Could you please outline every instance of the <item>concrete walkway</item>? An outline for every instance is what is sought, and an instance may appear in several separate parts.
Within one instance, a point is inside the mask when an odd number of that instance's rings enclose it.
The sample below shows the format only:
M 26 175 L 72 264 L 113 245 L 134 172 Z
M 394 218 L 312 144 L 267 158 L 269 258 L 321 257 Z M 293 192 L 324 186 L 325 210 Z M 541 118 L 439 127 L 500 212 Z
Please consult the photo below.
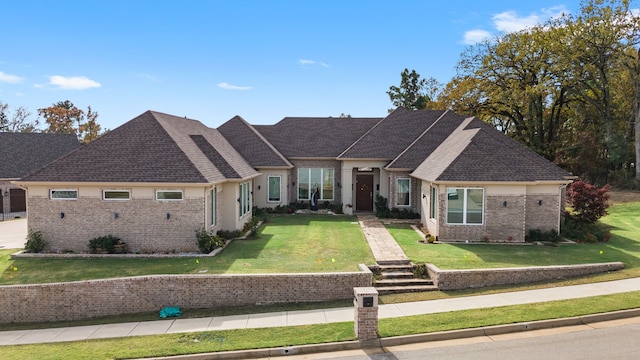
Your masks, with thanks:
M 382 223 L 376 216 L 367 214 L 368 215 L 358 215 L 359 222 L 366 239 L 378 264 L 408 263 L 409 259 Z
M 92 339 L 209 331 L 216 330 L 277 327 L 354 321 L 354 311 L 352 307 L 340 308 L 309 310 L 185 319 L 178 318 L 165 320 L 45 329 L 9 331 L 0 332 L 0 345 L 9 345 L 87 340 Z M 379 315 L 381 319 L 482 308 L 485 308 L 579 298 L 628 292 L 640 290 L 640 278 L 581 285 L 495 294 L 426 301 L 379 305 Z

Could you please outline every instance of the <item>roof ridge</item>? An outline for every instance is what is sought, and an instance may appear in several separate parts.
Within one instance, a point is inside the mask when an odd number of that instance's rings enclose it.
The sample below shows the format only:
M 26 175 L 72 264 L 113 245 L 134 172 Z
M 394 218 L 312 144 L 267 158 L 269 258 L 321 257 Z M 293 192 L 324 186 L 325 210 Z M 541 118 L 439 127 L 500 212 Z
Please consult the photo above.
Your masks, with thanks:
M 447 114 L 451 111 L 447 108 L 430 126 L 426 129 L 410 144 L 398 155 L 390 162 L 384 168 L 388 168 L 397 160 L 403 155 L 418 141 L 432 128 Z
M 347 152 L 352 148 L 361 140 L 376 128 L 386 119 L 392 114 L 402 107 L 398 107 L 395 111 L 390 114 L 389 114 L 378 121 L 375 125 L 370 128 L 355 141 L 341 153 L 335 158 L 337 159 L 341 158 L 346 152 Z M 374 119 L 376 118 L 371 118 Z

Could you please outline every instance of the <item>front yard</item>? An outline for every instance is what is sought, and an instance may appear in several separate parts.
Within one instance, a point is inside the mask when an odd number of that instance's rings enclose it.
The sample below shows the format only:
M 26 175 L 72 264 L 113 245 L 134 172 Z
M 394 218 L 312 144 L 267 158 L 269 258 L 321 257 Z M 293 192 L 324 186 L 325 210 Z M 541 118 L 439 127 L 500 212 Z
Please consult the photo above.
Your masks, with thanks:
M 608 210 L 610 214 L 602 219 L 602 223 L 610 227 L 612 238 L 606 243 L 548 246 L 532 246 L 481 244 L 423 244 L 418 242 L 420 236 L 413 230 L 405 225 L 395 225 L 387 226 L 389 230 L 411 260 L 417 263 L 427 262 L 432 263 L 442 269 L 467 269 L 513 267 L 556 265 L 564 265 L 620 261 L 625 263 L 626 269 L 619 273 L 619 277 L 633 277 L 640 276 L 640 202 L 617 203 Z
M 357 271 L 358 263 L 371 264 L 375 262 L 355 217 L 315 215 L 284 215 L 273 217 L 261 227 L 258 239 L 234 240 L 222 253 L 214 257 L 203 256 L 196 258 L 135 258 L 115 259 L 95 258 L 79 259 L 47 258 L 49 259 L 27 258 L 10 260 L 9 255 L 12 251 L 0 251 L 0 269 L 4 269 L 0 277 L 0 284 L 12 284 L 45 283 L 156 274 L 210 274 L 300 272 L 334 272 Z

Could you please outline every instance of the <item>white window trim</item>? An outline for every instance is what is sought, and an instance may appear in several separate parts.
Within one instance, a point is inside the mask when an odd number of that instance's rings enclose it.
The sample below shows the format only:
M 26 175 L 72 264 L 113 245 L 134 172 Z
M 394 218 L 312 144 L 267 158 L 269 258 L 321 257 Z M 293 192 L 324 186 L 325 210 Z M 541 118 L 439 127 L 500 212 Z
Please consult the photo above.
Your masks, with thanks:
M 282 177 L 278 175 L 269 175 L 267 181 L 267 202 L 270 203 L 281 203 L 282 199 Z M 271 184 L 270 179 L 273 178 L 278 178 L 279 180 L 279 185 L 278 190 L 279 196 L 278 200 L 270 200 L 270 190 Z
M 471 226 L 483 226 L 486 207 L 485 189 L 480 187 L 453 187 L 447 188 L 446 215 L 446 224 L 454 226 L 456 225 Z M 467 223 L 467 194 L 468 190 L 482 190 L 482 196 L 483 200 L 482 207 L 482 219 L 481 223 Z M 448 212 L 449 205 L 448 194 L 450 189 L 453 190 L 461 189 L 465 191 L 463 191 L 463 210 L 462 208 L 463 221 L 460 223 L 450 223 L 448 215 L 449 211 Z
M 111 189 L 103 189 L 102 192 L 102 200 L 105 201 L 129 201 L 131 198 L 131 190 Z M 124 192 L 128 193 L 128 197 L 126 198 L 106 198 L 105 195 L 106 192 Z
M 403 208 L 411 207 L 412 206 L 411 202 L 412 194 L 412 189 L 411 178 L 404 177 L 398 178 L 396 178 L 396 195 L 395 193 L 396 199 L 396 207 Z M 398 184 L 400 180 L 408 180 L 409 182 L 409 194 L 408 198 L 409 202 L 407 205 L 403 204 L 399 204 L 398 193 Z
M 252 209 L 251 198 L 251 182 L 247 181 L 239 184 L 238 188 L 239 192 L 238 204 L 239 208 L 239 218 L 243 217 L 250 213 Z
M 169 201 L 167 202 L 174 201 L 183 201 L 184 199 L 184 191 L 179 189 L 164 189 L 160 190 L 156 190 L 155 193 L 155 200 L 158 201 Z M 180 199 L 160 199 L 158 198 L 158 194 L 162 192 L 178 192 L 182 195 Z
M 311 200 L 312 189 L 311 178 L 311 169 L 321 169 L 321 181 L 324 180 L 324 176 L 325 170 L 333 170 L 332 185 L 332 193 L 335 194 L 336 190 L 335 184 L 336 184 L 335 178 L 336 172 L 334 168 L 302 167 L 297 169 L 298 178 L 296 199 L 300 200 Z M 301 169 L 306 169 L 308 172 L 308 180 L 309 178 L 308 187 L 308 198 L 300 198 L 300 188 L 299 173 Z M 320 190 L 321 196 L 318 197 L 318 201 L 331 201 L 335 200 L 335 195 L 330 198 L 323 198 L 324 194 L 324 187 L 320 183 Z
M 79 196 L 78 191 L 77 189 L 50 189 L 49 192 L 49 196 L 51 200 L 58 201 L 73 201 L 77 200 Z M 72 191 L 76 193 L 76 197 L 72 198 L 54 198 L 53 196 L 53 192 L 55 191 Z

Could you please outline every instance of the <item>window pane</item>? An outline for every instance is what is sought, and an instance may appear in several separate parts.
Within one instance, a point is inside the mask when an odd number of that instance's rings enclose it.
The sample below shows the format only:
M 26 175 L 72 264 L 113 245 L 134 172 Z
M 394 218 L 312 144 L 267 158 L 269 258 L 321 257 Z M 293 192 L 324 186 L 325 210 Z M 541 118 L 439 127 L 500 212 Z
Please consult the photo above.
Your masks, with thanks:
M 298 200 L 309 200 L 309 169 L 305 168 L 299 168 L 298 171 Z
M 434 219 L 436 218 L 437 206 L 437 190 L 435 187 L 431 187 L 431 194 L 430 198 L 431 204 L 430 218 Z
M 251 196 L 250 191 L 251 193 L 250 183 L 248 182 L 246 183 L 245 184 L 245 198 L 246 196 L 245 205 L 246 205 L 245 210 L 245 214 L 249 212 L 251 209 Z
M 397 179 L 397 200 L 396 205 L 405 206 L 410 205 L 410 179 Z
M 106 200 L 129 200 L 130 198 L 130 192 L 128 191 L 111 191 L 105 190 L 103 193 L 103 198 Z
M 466 219 L 466 223 L 471 224 L 482 224 L 483 216 L 483 189 L 467 189 L 467 200 Z
M 215 226 L 216 220 L 216 190 L 215 188 L 211 190 L 211 225 L 214 226 Z
M 334 173 L 333 169 L 328 168 L 323 170 L 322 193 L 321 199 L 326 200 L 333 200 Z
M 464 189 L 447 188 L 447 223 L 458 224 L 463 224 L 464 195 Z
M 244 184 L 240 184 L 239 187 L 239 200 L 240 198 L 239 205 L 239 214 L 240 218 L 243 214 L 244 206 Z
M 322 179 L 322 169 L 318 168 L 313 168 L 311 169 L 310 170 L 310 193 L 312 194 L 317 191 L 318 191 L 317 198 L 320 199 L 321 197 L 321 192 L 320 194 L 321 189 Z
M 281 190 L 280 185 L 281 177 L 271 176 L 268 179 L 268 201 L 275 202 L 279 202 L 280 200 L 280 194 Z
M 72 200 L 77 199 L 77 190 L 51 190 L 51 199 L 57 199 Z
M 181 200 L 183 199 L 183 195 L 182 191 L 158 191 L 157 190 L 156 195 L 157 200 Z

